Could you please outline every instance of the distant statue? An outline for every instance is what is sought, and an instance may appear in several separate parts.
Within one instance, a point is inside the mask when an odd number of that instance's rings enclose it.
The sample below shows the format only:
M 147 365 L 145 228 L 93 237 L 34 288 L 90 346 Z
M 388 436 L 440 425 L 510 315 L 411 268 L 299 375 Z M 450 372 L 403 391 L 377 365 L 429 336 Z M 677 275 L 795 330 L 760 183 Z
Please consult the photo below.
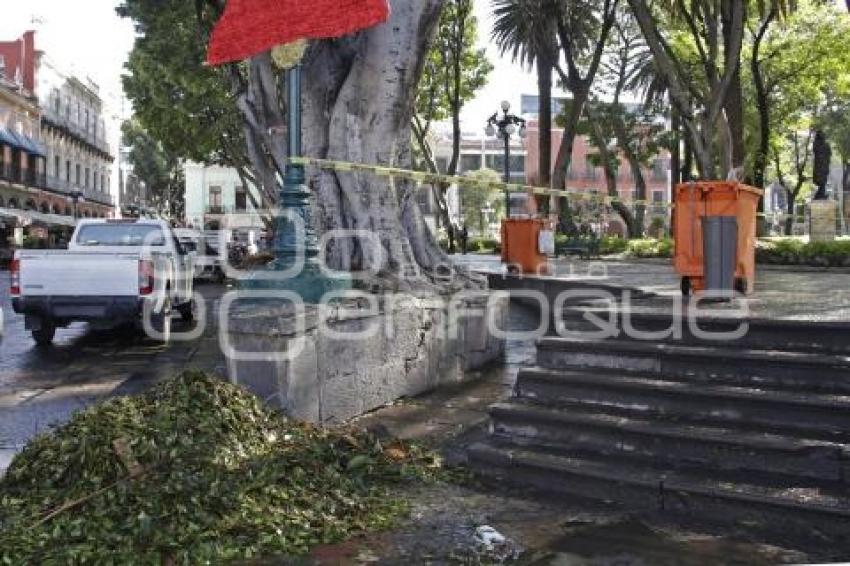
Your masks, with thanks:
M 813 149 L 814 160 L 813 173 L 813 181 L 817 190 L 812 200 L 827 200 L 827 194 L 826 189 L 829 177 L 832 153 L 831 148 L 823 132 L 819 129 L 815 134 Z

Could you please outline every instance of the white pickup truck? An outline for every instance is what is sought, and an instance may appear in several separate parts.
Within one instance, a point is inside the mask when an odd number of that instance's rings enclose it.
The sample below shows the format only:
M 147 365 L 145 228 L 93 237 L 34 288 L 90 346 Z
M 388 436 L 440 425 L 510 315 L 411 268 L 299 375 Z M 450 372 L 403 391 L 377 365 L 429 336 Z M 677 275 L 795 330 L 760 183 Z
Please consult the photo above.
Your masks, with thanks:
M 11 263 L 11 292 L 13 308 L 18 314 L 24 314 L 26 327 L 39 345 L 51 344 L 57 327 L 64 327 L 75 321 L 86 321 L 97 327 L 109 327 L 146 318 L 158 339 L 169 340 L 172 314 L 177 311 L 185 321 L 193 318 L 193 259 L 175 237 L 167 222 L 158 220 L 134 219 L 130 220 L 83 220 L 78 223 L 67 250 L 18 250 Z

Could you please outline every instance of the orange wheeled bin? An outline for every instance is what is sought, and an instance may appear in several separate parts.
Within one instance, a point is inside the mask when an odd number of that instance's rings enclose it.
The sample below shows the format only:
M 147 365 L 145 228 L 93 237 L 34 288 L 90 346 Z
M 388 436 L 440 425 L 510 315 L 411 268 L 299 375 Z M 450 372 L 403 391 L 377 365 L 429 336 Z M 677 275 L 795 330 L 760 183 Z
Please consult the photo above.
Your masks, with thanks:
M 507 264 L 508 271 L 512 273 L 541 274 L 547 274 L 551 272 L 547 255 L 540 250 L 540 233 L 549 229 L 549 222 L 541 219 L 525 218 L 503 219 L 501 233 L 501 256 L 503 263 Z
M 734 290 L 746 294 L 752 293 L 755 279 L 755 254 L 758 202 L 763 194 L 762 190 L 736 182 L 703 181 L 679 184 L 675 189 L 673 215 L 674 255 L 674 266 L 681 279 L 682 293 L 686 295 L 705 289 L 705 266 L 703 232 L 706 217 L 734 217 L 737 224 L 737 242 L 734 269 Z

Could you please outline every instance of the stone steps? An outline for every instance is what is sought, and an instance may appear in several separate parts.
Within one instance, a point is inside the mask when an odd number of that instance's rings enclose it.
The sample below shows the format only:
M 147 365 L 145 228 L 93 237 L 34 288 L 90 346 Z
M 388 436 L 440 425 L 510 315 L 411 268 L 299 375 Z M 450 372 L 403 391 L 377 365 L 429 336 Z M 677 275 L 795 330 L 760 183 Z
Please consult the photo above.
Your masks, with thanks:
M 599 328 L 584 317 L 590 314 L 608 321 L 611 316 L 615 326 L 623 331 L 616 338 L 627 340 L 635 340 L 634 331 L 662 333 L 673 328 L 680 334 L 664 338 L 667 343 L 685 345 L 713 345 L 731 348 L 795 351 L 814 353 L 841 354 L 850 356 L 850 322 L 830 321 L 824 322 L 808 320 L 774 320 L 755 317 L 740 318 L 716 316 L 699 316 L 694 323 L 700 331 L 699 335 L 695 334 L 686 312 L 684 318 L 666 312 L 636 308 L 620 308 L 612 310 L 606 307 L 572 305 L 562 311 L 565 337 L 580 338 L 584 332 L 591 332 Z M 748 329 L 745 335 L 733 339 L 725 338 L 713 341 L 704 339 L 706 334 L 733 333 L 742 323 L 746 323 Z
M 813 532 L 843 541 L 850 526 L 850 509 L 845 498 L 837 498 L 816 488 L 769 487 L 741 482 L 730 484 L 717 481 L 706 475 L 670 470 L 661 471 L 644 466 L 625 466 L 620 462 L 612 463 L 585 455 L 558 455 L 492 441 L 473 445 L 469 450 L 470 461 L 478 471 L 498 480 L 529 486 L 548 492 L 615 503 L 622 506 L 659 512 L 683 514 L 699 521 L 711 521 L 728 525 L 742 523 L 767 529 L 781 534 L 787 540 L 793 538 L 811 538 Z
M 700 425 L 668 419 L 608 414 L 591 410 L 581 411 L 567 411 L 518 400 L 514 402 L 494 405 L 490 411 L 493 435 L 523 446 L 559 451 L 581 451 L 642 460 L 670 467 L 712 469 L 727 472 L 730 478 L 735 473 L 756 473 L 767 479 L 778 474 L 777 483 L 792 477 L 817 482 L 822 485 L 844 484 L 850 471 L 850 456 L 841 444 L 780 434 L 740 430 L 732 426 L 725 427 Z
M 673 379 L 763 388 L 773 388 L 807 392 L 819 392 L 850 395 L 850 357 L 821 353 L 757 350 L 744 350 L 735 348 L 703 345 L 697 346 L 621 340 L 573 340 L 566 338 L 547 337 L 540 340 L 537 347 L 537 365 L 553 369 L 615 369 L 648 373 Z
M 692 334 L 684 340 L 584 339 L 545 337 L 537 342 L 537 366 L 520 369 L 512 400 L 491 407 L 491 436 L 469 450 L 470 465 L 479 473 L 547 491 L 616 502 L 635 510 L 687 513 L 695 519 L 756 522 L 783 536 L 793 532 L 811 542 L 813 529 L 839 538 L 850 529 L 850 357 L 843 342 L 850 325 L 756 321 L 752 326 L 753 335 L 731 343 L 701 340 Z M 709 321 L 710 330 L 729 331 L 730 321 Z M 660 330 L 667 317 L 642 320 Z
M 578 404 L 591 405 L 597 410 L 626 409 L 654 416 L 660 415 L 692 421 L 721 423 L 743 429 L 792 434 L 807 438 L 850 443 L 850 398 L 818 394 L 803 395 L 792 392 L 662 380 L 615 371 L 598 370 L 593 372 L 570 370 L 553 370 L 545 368 L 523 368 L 517 376 L 516 396 L 542 405 L 571 408 Z

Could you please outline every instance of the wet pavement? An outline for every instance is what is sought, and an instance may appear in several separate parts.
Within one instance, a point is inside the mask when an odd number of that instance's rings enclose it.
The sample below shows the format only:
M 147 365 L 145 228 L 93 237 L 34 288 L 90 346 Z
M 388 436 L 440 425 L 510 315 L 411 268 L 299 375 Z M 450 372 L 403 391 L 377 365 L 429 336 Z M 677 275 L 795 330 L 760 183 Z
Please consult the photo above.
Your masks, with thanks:
M 2 334 L 0 338 L 0 473 L 7 467 L 11 458 L 29 438 L 54 424 L 63 422 L 75 411 L 110 396 L 138 392 L 156 381 L 188 367 L 196 367 L 224 374 L 224 361 L 218 350 L 214 316 L 207 317 L 210 323 L 200 339 L 188 342 L 174 342 L 166 346 L 148 338 L 140 331 L 129 327 L 103 331 L 93 331 L 85 324 L 76 324 L 69 328 L 57 330 L 54 346 L 38 349 L 25 328 L 23 318 L 12 311 L 9 295 L 9 272 L 0 271 L 0 307 L 2 311 Z M 226 290 L 224 286 L 200 285 L 195 288 L 205 297 L 209 312 L 215 312 L 217 300 Z M 187 330 L 176 319 L 173 330 Z
M 796 319 L 832 321 L 850 321 L 850 274 L 846 269 L 804 270 L 793 267 L 781 268 L 771 266 L 757 270 L 754 293 L 744 299 L 744 305 L 752 317 L 779 319 Z M 680 279 L 673 269 L 669 260 L 606 260 L 588 261 L 576 259 L 558 259 L 553 262 L 554 272 L 552 276 L 557 278 L 591 280 L 610 285 L 634 288 L 657 294 L 662 299 L 653 302 L 659 309 L 669 308 L 670 300 L 681 298 Z M 465 255 L 456 257 L 458 261 L 472 270 L 489 273 L 504 273 L 504 268 L 498 256 Z

